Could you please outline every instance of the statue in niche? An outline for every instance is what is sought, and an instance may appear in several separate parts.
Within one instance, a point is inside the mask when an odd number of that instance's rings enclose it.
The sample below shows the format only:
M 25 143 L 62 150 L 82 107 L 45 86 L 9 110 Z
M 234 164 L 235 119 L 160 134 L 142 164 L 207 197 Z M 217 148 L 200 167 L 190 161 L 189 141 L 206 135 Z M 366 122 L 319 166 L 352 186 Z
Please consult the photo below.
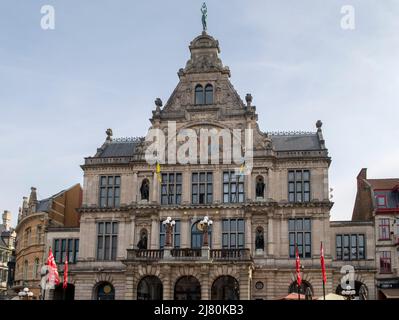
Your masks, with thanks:
M 256 238 L 255 243 L 256 249 L 264 250 L 264 242 L 263 229 L 260 227 L 258 227 L 256 231 Z
M 139 241 L 137 245 L 138 249 L 142 250 L 146 250 L 147 248 L 147 233 L 145 230 L 141 232 L 140 240 Z
M 264 198 L 264 194 L 265 184 L 262 177 L 258 177 L 257 179 L 256 186 L 256 197 Z
M 140 189 L 141 195 L 141 199 L 144 200 L 149 200 L 149 183 L 148 179 L 144 179 L 142 182 Z

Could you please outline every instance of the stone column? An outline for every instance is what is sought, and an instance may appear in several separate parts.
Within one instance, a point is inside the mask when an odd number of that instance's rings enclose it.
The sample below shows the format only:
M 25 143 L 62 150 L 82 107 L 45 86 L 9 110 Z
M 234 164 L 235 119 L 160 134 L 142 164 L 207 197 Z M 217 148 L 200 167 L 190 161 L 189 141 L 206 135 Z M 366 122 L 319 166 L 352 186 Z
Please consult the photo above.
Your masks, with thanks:
M 162 271 L 165 272 L 165 278 L 163 282 L 163 300 L 173 300 L 174 296 L 173 295 L 172 288 L 171 271 L 171 267 L 166 265 Z
M 247 266 L 242 268 L 244 269 L 240 270 L 239 276 L 240 300 L 250 300 L 251 298 L 251 290 L 250 286 L 251 282 L 250 280 L 251 274 L 250 269 L 249 271 Z
M 274 245 L 273 226 L 273 218 L 271 217 L 268 218 L 267 235 L 267 254 L 270 256 L 274 256 Z
M 205 265 L 201 267 L 201 300 L 209 300 L 211 299 L 210 294 L 209 272 L 209 267 L 206 265 Z
M 248 213 L 246 213 L 245 226 L 245 247 L 251 251 L 252 253 L 252 238 L 253 240 L 252 231 L 252 214 Z
M 181 219 L 181 235 L 180 233 L 181 240 L 180 238 L 181 244 L 181 248 L 190 248 L 190 220 L 186 213 Z
M 128 267 L 127 270 L 126 275 L 126 279 L 125 286 L 126 284 L 125 293 L 125 300 L 133 300 L 137 299 L 137 293 L 134 287 L 134 283 L 133 270 L 129 269 L 132 267 Z
M 127 254 L 126 250 L 126 246 L 127 242 L 126 239 L 129 239 L 125 236 L 127 236 L 126 231 L 126 220 L 124 221 L 119 221 L 118 226 L 118 232 L 117 251 L 117 259 L 120 260 L 126 259 Z
M 135 226 L 135 216 L 131 216 L 130 227 L 129 234 L 127 238 L 128 240 L 129 238 L 129 247 L 131 248 L 135 248 L 136 246 L 136 242 L 135 231 L 136 233 Z
M 249 200 L 254 200 L 255 198 L 254 194 L 253 193 L 253 183 L 252 174 L 250 174 L 244 176 L 245 188 L 245 198 Z
M 152 181 L 153 187 L 152 189 L 150 185 L 151 196 L 150 198 L 152 202 L 160 203 L 160 198 L 159 194 L 160 184 L 156 172 L 153 173 L 153 177 Z
M 214 202 L 218 203 L 222 203 L 223 201 L 222 196 L 223 198 L 222 191 L 222 178 L 223 172 L 218 170 L 215 170 L 213 174 L 213 194 Z
M 150 249 L 159 249 L 159 233 L 160 227 L 159 223 L 160 223 L 159 219 L 157 215 L 153 215 L 151 218 L 151 238 Z
M 216 217 L 211 220 L 213 220 L 212 231 L 212 249 L 221 249 L 222 247 L 222 222 L 220 218 L 221 217 Z
M 187 167 L 183 172 L 182 175 L 182 204 L 190 204 L 191 202 L 191 181 L 190 172 Z
M 134 203 L 138 202 L 139 198 L 138 193 L 139 188 L 138 187 L 138 179 L 137 172 L 134 172 L 133 175 L 133 182 L 132 191 L 133 201 Z

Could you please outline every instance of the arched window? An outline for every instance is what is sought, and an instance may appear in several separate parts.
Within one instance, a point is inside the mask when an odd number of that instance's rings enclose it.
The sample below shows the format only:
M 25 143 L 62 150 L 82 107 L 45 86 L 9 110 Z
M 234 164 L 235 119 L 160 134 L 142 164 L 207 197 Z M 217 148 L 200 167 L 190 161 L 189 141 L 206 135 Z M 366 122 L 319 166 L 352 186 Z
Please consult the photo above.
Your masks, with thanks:
M 161 280 L 158 277 L 154 276 L 147 276 L 143 278 L 142 278 L 139 283 L 137 289 L 137 300 L 162 300 L 163 294 L 163 288 Z
M 309 282 L 302 280 L 300 288 L 299 293 L 305 295 L 310 289 L 310 291 L 313 295 L 313 290 L 311 285 Z M 298 293 L 298 286 L 296 281 L 295 281 L 293 282 L 292 282 L 289 288 L 289 293 Z
M 95 289 L 95 300 L 115 300 L 115 290 L 113 286 L 108 282 L 102 282 L 98 284 Z
M 198 227 L 200 220 L 198 221 L 192 225 L 191 232 L 191 248 L 196 249 L 198 249 L 202 247 L 203 243 L 203 231 L 199 230 Z M 208 229 L 208 237 L 209 247 L 213 246 L 212 245 L 212 226 L 209 226 Z
M 177 280 L 175 285 L 174 300 L 200 300 L 201 298 L 201 286 L 199 282 L 196 277 L 190 276 L 183 276 Z
M 233 277 L 231 276 L 221 276 L 215 280 L 212 285 L 211 292 L 211 299 L 214 300 L 239 300 L 239 284 L 237 280 Z
M 33 275 L 33 279 L 36 279 L 38 277 L 39 267 L 39 258 L 36 258 L 34 262 Z
M 200 105 L 204 104 L 204 91 L 202 85 L 200 85 L 198 84 L 195 88 L 195 105 Z
M 205 90 L 205 104 L 213 104 L 213 86 L 211 84 L 207 84 L 209 85 L 206 85 Z

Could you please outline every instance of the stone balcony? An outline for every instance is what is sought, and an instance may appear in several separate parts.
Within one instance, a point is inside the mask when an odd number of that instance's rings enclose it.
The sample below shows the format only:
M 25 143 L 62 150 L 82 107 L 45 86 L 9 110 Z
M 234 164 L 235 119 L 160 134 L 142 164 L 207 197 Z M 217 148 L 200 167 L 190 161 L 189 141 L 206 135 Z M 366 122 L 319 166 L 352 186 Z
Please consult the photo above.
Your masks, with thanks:
M 188 261 L 221 262 L 235 262 L 240 261 L 245 262 L 249 262 L 253 261 L 249 249 L 211 249 L 204 247 L 200 249 L 183 248 L 185 249 L 168 249 L 168 248 L 156 250 L 127 249 L 127 257 L 126 262 L 144 262 L 157 261 L 161 262 L 163 261 L 167 262 L 174 261 Z

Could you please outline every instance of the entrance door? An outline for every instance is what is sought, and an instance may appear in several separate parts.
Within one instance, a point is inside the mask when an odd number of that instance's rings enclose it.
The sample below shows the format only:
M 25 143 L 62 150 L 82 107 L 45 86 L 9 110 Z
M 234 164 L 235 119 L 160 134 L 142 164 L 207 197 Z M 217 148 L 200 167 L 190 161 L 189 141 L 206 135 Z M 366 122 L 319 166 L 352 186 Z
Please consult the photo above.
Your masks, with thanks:
M 179 278 L 175 285 L 174 299 L 177 300 L 200 300 L 201 298 L 201 287 L 199 282 L 195 277 L 191 276 L 184 276 L 180 278 Z

